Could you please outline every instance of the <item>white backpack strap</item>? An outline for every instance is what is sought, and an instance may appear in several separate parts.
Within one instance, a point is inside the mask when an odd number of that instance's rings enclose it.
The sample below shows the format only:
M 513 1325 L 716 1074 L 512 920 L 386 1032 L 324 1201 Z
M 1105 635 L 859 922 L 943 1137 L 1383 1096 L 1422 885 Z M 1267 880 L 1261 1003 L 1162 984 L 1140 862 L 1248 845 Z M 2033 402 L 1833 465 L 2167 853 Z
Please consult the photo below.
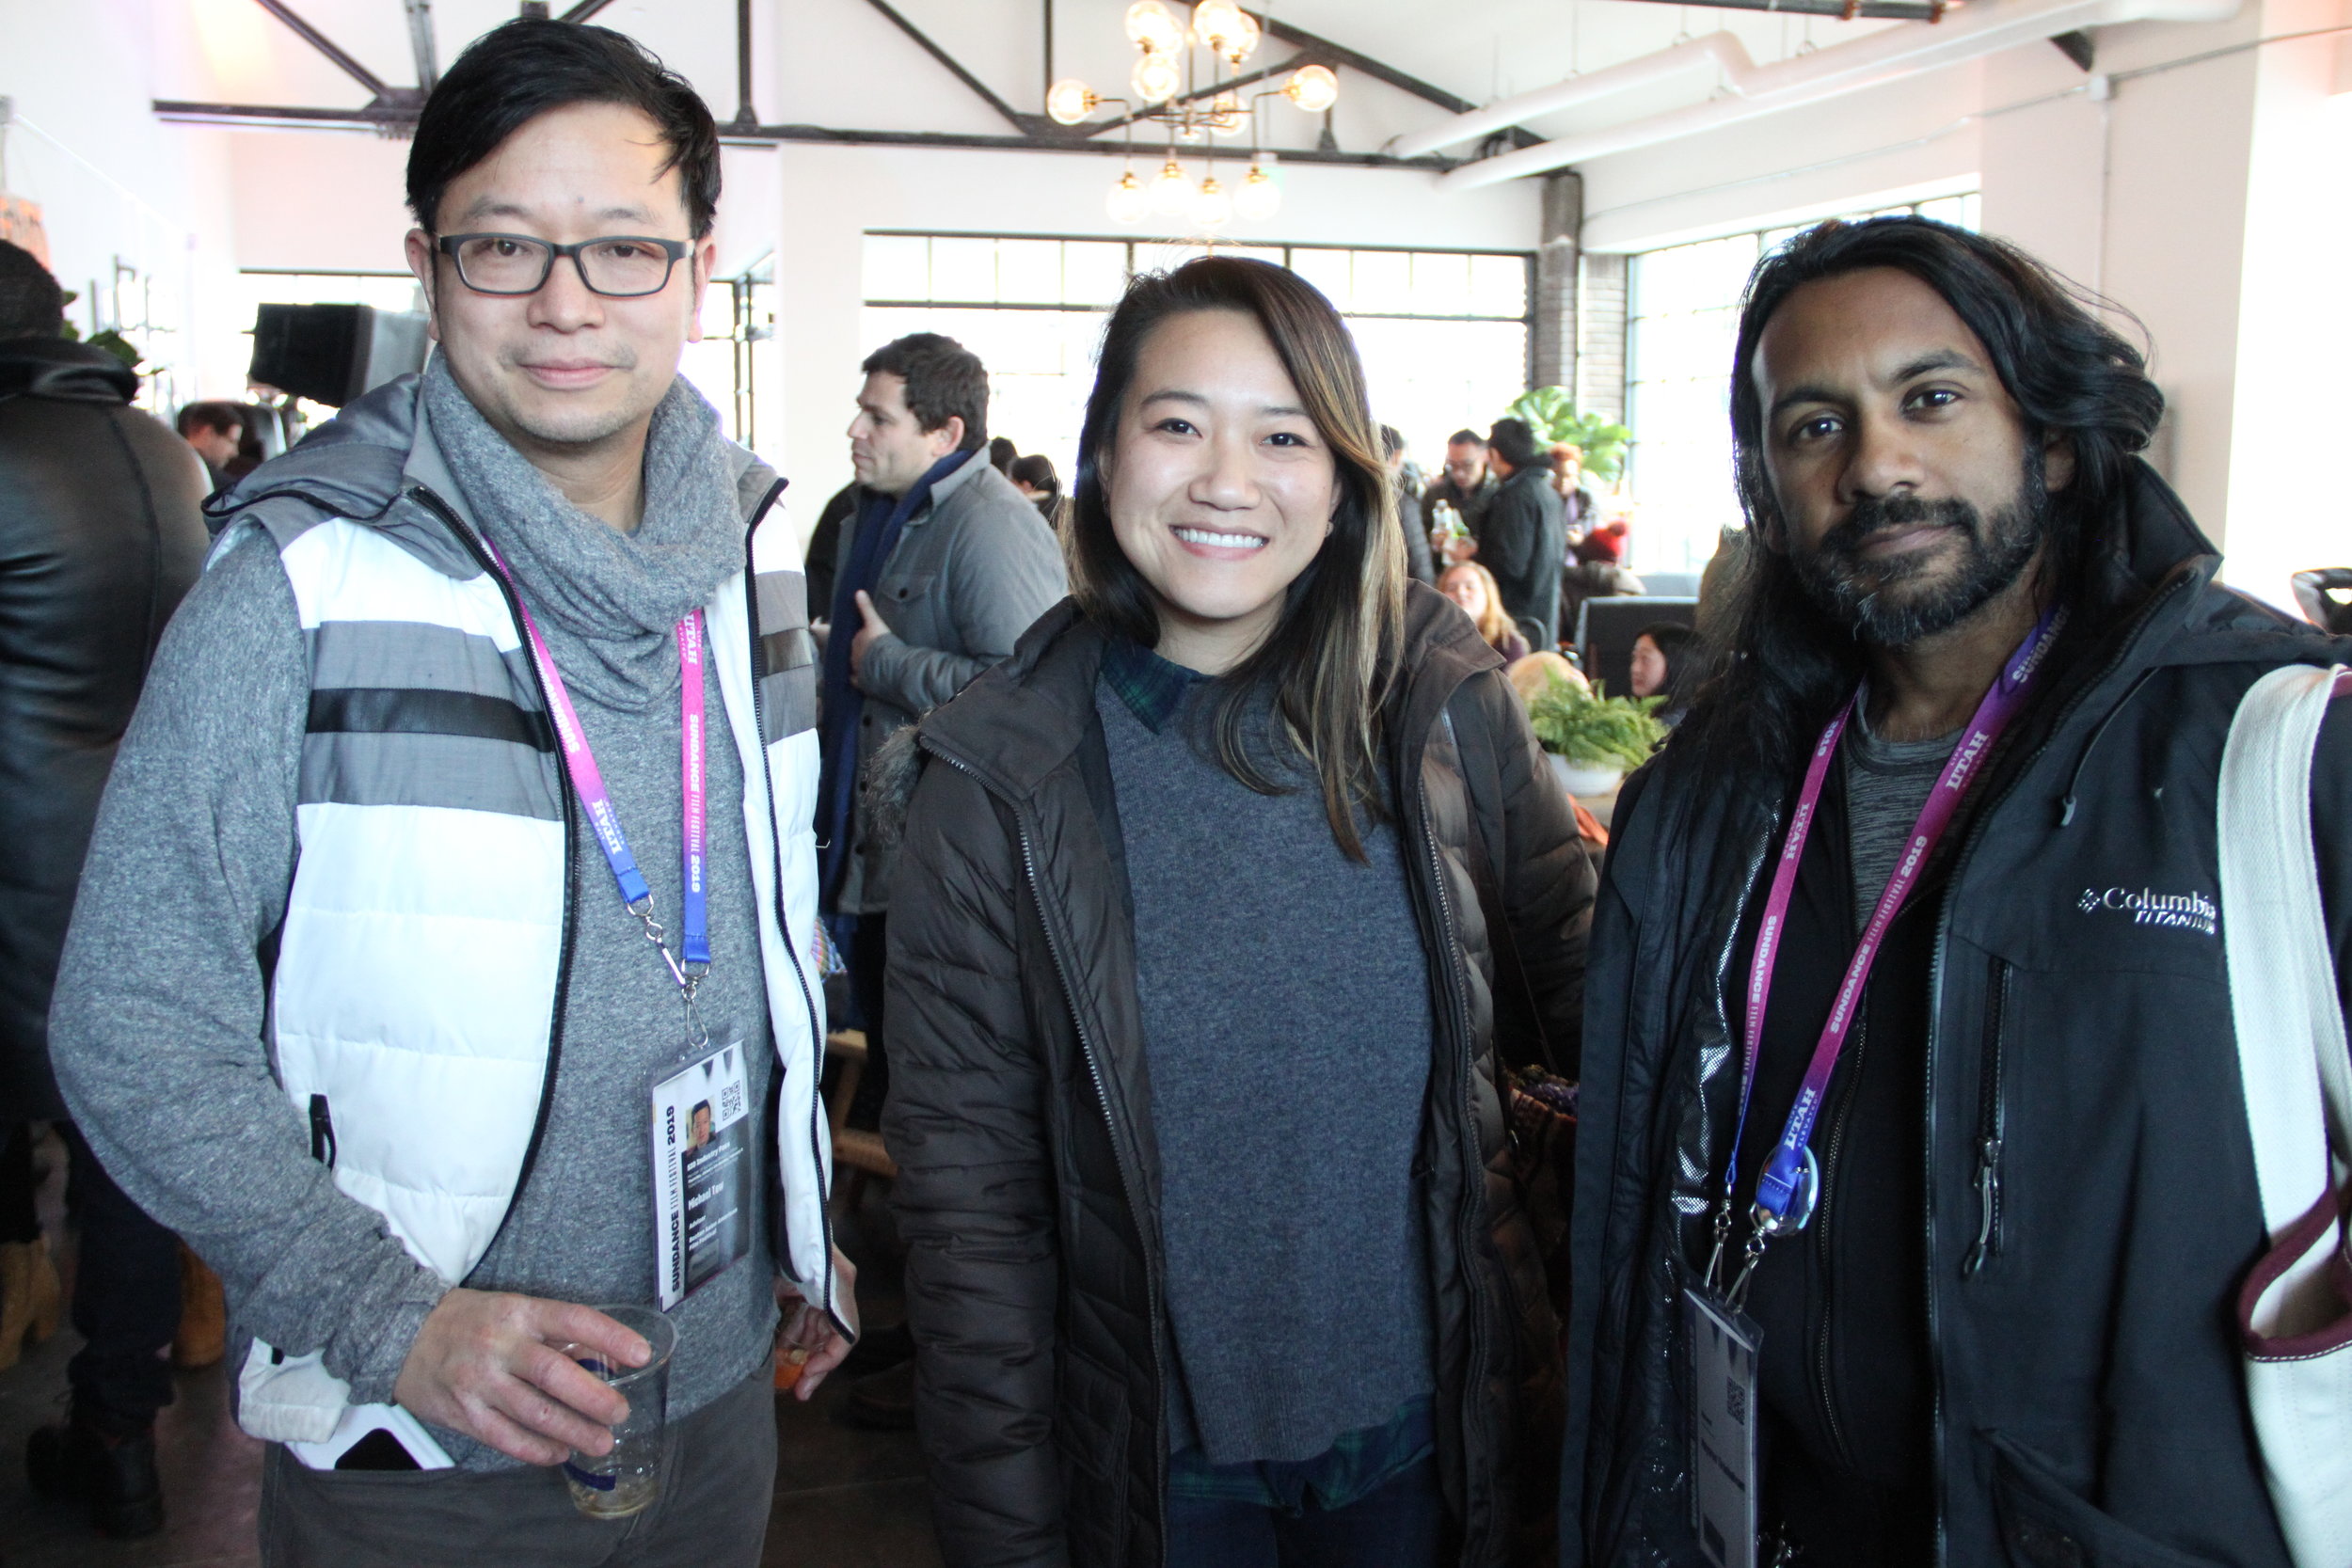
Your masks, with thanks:
M 2339 672 L 2295 664 L 2270 672 L 2248 690 L 2230 731 L 2219 775 L 2218 851 L 2223 936 L 2245 1098 L 2266 1227 L 2274 1239 L 2308 1213 L 2330 1185 L 2330 1142 L 2338 1159 L 2352 1153 L 2352 1063 L 2322 910 L 2310 808 L 2312 754 Z

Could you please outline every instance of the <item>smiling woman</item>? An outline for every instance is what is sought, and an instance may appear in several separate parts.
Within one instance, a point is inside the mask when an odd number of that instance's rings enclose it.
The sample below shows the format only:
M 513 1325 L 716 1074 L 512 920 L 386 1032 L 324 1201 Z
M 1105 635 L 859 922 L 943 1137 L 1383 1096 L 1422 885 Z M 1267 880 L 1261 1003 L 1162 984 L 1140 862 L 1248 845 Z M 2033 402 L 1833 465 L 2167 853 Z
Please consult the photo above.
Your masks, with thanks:
M 1063 1560 L 1082 1568 L 1294 1563 L 1483 1567 L 1551 1550 L 1558 1331 L 1504 1168 L 1503 1068 L 1538 1062 L 1574 1070 L 1592 872 L 1495 653 L 1455 608 L 1404 577 L 1402 542 L 1353 343 L 1331 304 L 1292 271 L 1221 256 L 1136 279 L 1109 324 L 1082 436 L 1069 543 L 1074 595 L 919 730 L 928 766 L 915 788 L 893 884 L 888 992 L 894 1074 L 886 1111 L 936 1517 L 949 1561 Z M 1516 955 L 1535 1029 L 1498 1027 L 1491 1001 L 1502 930 Z
M 1359 364 L 1330 304 L 1294 273 L 1251 260 L 1206 259 L 1136 283 L 1108 326 L 1081 437 L 1071 548 L 1073 596 L 1104 626 L 1202 674 L 1221 676 L 1209 721 L 1219 762 L 1253 789 L 1272 786 L 1242 734 L 1253 702 L 1266 704 L 1313 762 L 1332 832 L 1348 853 L 1359 853 L 1353 814 L 1374 792 L 1378 706 L 1395 657 L 1403 613 L 1404 555 Z

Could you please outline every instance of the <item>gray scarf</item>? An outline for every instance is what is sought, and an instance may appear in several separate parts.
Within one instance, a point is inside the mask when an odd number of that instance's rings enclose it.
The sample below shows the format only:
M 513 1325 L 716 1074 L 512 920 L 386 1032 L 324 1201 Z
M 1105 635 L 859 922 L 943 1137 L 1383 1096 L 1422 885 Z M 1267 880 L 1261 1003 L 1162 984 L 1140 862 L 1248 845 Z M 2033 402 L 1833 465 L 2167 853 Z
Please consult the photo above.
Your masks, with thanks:
M 423 398 L 433 436 L 461 489 L 475 523 L 496 542 L 532 614 L 552 634 L 560 630 L 589 657 L 562 659 L 564 681 L 610 710 L 637 711 L 675 690 L 679 678 L 672 631 L 688 611 L 707 604 L 718 585 L 744 566 L 744 522 L 717 415 L 682 377 L 675 381 L 652 417 L 644 460 L 644 507 L 641 527 L 629 535 L 575 507 L 484 419 L 436 356 L 423 375 Z

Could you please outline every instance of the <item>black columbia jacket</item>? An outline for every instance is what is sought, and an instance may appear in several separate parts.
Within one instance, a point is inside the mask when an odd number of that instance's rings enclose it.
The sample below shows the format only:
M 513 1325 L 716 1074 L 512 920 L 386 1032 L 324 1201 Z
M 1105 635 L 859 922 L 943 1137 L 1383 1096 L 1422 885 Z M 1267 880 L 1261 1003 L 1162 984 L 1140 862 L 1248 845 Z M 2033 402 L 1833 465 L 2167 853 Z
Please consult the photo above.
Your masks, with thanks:
M 908 814 L 889 932 L 892 1088 L 883 1129 L 899 1171 L 893 1200 L 908 1248 L 907 1311 L 918 1348 L 916 1409 L 944 1556 L 952 1568 L 1158 1568 L 1166 1555 L 1167 1380 L 1159 1185 L 1120 829 L 1093 691 L 1105 641 L 1067 601 L 1032 626 L 1014 653 L 920 723 L 925 765 Z M 1563 1071 L 1573 1072 L 1592 883 L 1566 798 L 1553 785 L 1498 659 L 1465 616 L 1429 589 L 1409 587 L 1403 684 L 1391 713 L 1392 780 L 1409 887 L 1428 951 L 1436 1028 L 1422 1159 L 1435 1302 L 1437 1457 L 1461 1568 L 1539 1562 L 1550 1557 L 1550 1479 L 1559 1431 L 1557 1334 L 1533 1238 L 1508 1177 L 1497 1023 L 1523 1004 Z
M 1929 1412 L 1924 1436 L 1937 1562 L 2086 1568 L 2288 1568 L 2249 1424 L 2232 1316 L 2239 1284 L 2266 1243 L 2245 1119 L 2219 928 L 2194 911 L 2218 905 L 2215 810 L 2218 759 L 2240 696 L 2265 671 L 2288 662 L 2352 662 L 2352 640 L 2328 638 L 2213 582 L 2219 558 L 2153 470 L 2135 465 L 2126 522 L 2094 565 L 2085 602 L 2112 608 L 2081 617 L 1947 837 L 1913 915 L 1925 954 L 1908 1006 L 1924 1016 L 1924 1093 L 1912 1096 Z M 1677 1300 L 1705 1267 L 1740 1081 L 1737 1027 L 1752 929 L 1798 781 L 1710 775 L 1673 744 L 1625 790 L 1596 914 L 1590 959 L 1575 1227 L 1563 1564 L 1694 1564 L 1687 1465 L 1688 1369 Z M 2315 829 L 2340 977 L 2352 969 L 2352 715 L 2330 718 L 2314 783 Z M 1870 1023 L 1892 1003 L 1875 978 L 1863 1006 Z M 1806 1350 L 1767 1338 L 1763 1357 Z

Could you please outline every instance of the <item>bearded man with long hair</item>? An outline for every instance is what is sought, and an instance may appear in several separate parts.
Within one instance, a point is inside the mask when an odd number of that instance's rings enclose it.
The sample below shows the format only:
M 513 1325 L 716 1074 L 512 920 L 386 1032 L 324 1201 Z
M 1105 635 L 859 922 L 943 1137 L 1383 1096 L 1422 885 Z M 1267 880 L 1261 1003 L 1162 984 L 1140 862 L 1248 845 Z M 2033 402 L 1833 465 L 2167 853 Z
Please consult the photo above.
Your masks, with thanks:
M 2271 668 L 2352 660 L 2352 648 L 2219 585 L 2217 552 L 2140 452 L 2163 410 L 2141 356 L 2074 288 L 2010 245 L 1918 218 L 1820 226 L 1762 261 L 1748 286 L 1730 380 L 1738 480 L 1752 538 L 1707 652 L 1713 673 L 1672 743 L 1625 788 L 1592 933 L 1584 1046 L 1563 1563 L 2222 1563 L 2288 1568 L 2248 1412 L 2232 1309 L 2266 1239 L 2245 1118 L 2217 919 L 2215 779 L 2239 698 Z M 2322 734 L 2313 824 L 2339 977 L 2352 969 L 2352 725 L 2339 710 Z M 1693 1514 L 1694 1477 L 1723 1461 L 1755 1503 L 1755 1540 Z M 1756 1435 L 1754 1465 L 1693 1441 L 1722 1417 Z M 1719 1357 L 1725 1323 L 1755 1354 Z M 2158 900 L 2180 920 L 2138 920 Z

